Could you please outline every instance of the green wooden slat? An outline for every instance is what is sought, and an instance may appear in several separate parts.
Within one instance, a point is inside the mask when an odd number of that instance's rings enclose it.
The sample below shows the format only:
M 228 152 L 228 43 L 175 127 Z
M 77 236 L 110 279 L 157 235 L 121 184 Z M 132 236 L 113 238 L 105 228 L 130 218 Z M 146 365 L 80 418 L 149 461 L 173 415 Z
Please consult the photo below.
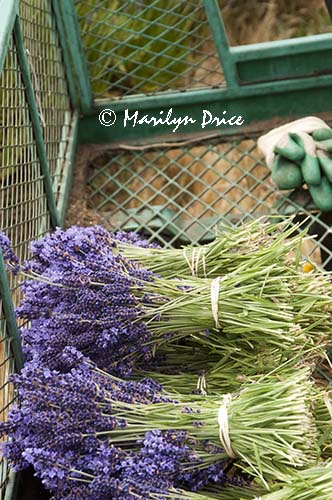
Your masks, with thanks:
M 9 285 L 4 261 L 3 256 L 0 249 L 0 294 L 2 301 L 2 305 L 6 321 L 8 337 L 11 341 L 11 349 L 13 353 L 15 361 L 15 366 L 17 371 L 19 372 L 23 366 L 23 354 L 22 350 L 20 337 L 18 329 Z
M 158 117 L 161 110 L 167 115 L 168 109 L 173 108 L 172 117 L 189 116 L 196 120 L 196 124 L 181 125 L 176 132 L 183 133 L 194 133 L 210 131 L 220 131 L 223 135 L 238 133 L 242 128 L 236 127 L 208 125 L 203 130 L 201 126 L 203 110 L 208 109 L 214 116 L 223 117 L 223 111 L 227 110 L 226 117 L 237 116 L 242 116 L 245 122 L 244 126 L 260 121 L 264 121 L 277 117 L 297 117 L 324 112 L 332 111 L 332 76 L 325 75 L 314 79 L 310 78 L 300 80 L 300 85 L 295 81 L 286 81 L 248 86 L 245 93 L 239 89 L 218 89 L 190 91 L 185 93 L 164 94 L 153 98 L 140 97 L 135 99 L 125 99 L 115 102 L 100 103 L 94 108 L 94 113 L 81 119 L 80 123 L 79 142 L 84 143 L 102 143 L 142 139 L 152 139 L 163 134 L 172 134 L 172 128 L 162 125 L 140 125 L 124 127 L 125 110 L 128 109 L 131 115 L 138 109 L 138 118 L 147 115 Z M 116 112 L 117 118 L 114 125 L 107 127 L 100 124 L 98 116 L 102 109 L 112 109 Z
M 230 47 L 230 52 L 231 56 L 234 61 L 242 61 L 255 60 L 268 57 L 279 57 L 284 55 L 304 53 L 310 53 L 313 51 L 323 51 L 331 49 L 332 41 L 332 33 L 327 33 L 325 34 L 315 35 L 283 40 L 279 40 L 267 42 Z
M 274 81 L 280 79 L 287 79 L 303 77 L 314 77 L 323 74 L 332 74 L 332 43 L 330 50 L 323 52 L 313 52 L 309 54 L 299 54 L 268 58 L 263 58 L 253 61 L 246 61 L 237 63 L 237 69 L 239 77 L 239 82 L 244 83 L 261 82 Z
M 235 62 L 240 81 L 245 83 L 252 82 L 286 79 L 332 73 L 332 34 L 325 34 L 327 35 L 305 37 L 295 40 L 294 44 L 291 40 L 286 40 L 282 43 L 276 42 L 272 42 L 264 44 L 257 44 L 250 46 L 231 48 L 231 56 Z

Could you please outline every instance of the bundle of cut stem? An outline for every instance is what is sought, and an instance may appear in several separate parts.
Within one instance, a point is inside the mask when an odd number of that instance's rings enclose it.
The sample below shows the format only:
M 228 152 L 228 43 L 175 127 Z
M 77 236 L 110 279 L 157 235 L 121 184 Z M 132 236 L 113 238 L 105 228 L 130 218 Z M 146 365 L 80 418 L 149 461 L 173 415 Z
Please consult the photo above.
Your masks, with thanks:
M 235 489 L 229 487 L 212 492 L 198 493 L 182 492 L 182 496 L 179 492 L 175 492 L 169 499 L 178 500 L 243 500 L 247 499 L 256 500 L 331 500 L 332 496 L 332 465 L 330 461 L 317 466 L 298 471 L 293 472 L 284 482 L 271 485 L 271 491 L 266 493 L 254 496 L 250 496 L 250 489 L 242 489 L 244 488 Z
M 317 437 L 317 430 L 311 410 L 312 384 L 308 379 L 308 370 L 303 369 L 296 372 L 285 372 L 283 376 L 270 376 L 254 383 L 245 384 L 239 393 L 222 397 L 190 398 L 179 399 L 178 403 L 130 404 L 109 400 L 116 417 L 125 419 L 127 425 L 123 428 L 106 431 L 101 434 L 108 434 L 111 442 L 118 445 L 129 444 L 134 445 L 138 438 L 153 429 L 166 430 L 183 430 L 188 433 L 188 437 L 196 442 L 195 447 L 207 464 L 228 457 L 241 459 L 239 465 L 248 473 L 256 477 L 266 486 L 269 479 L 283 480 L 292 468 L 301 468 L 316 462 L 318 453 L 316 445 Z M 220 449 L 214 455 L 203 453 L 207 442 L 211 447 L 216 446 Z
M 261 218 L 237 227 L 226 227 L 217 235 L 215 240 L 208 244 L 199 246 L 187 246 L 181 249 L 142 248 L 119 241 L 117 245 L 120 251 L 127 257 L 140 263 L 145 267 L 158 275 L 169 278 L 190 275 L 194 277 L 217 277 L 228 273 L 249 262 L 262 262 L 266 267 L 278 262 L 292 266 L 297 265 L 296 256 L 300 255 L 301 248 L 305 234 L 305 230 L 301 230 L 299 225 L 289 225 L 290 221 L 280 223 L 270 222 L 265 224 Z
M 290 476 L 285 484 L 281 485 L 276 485 L 271 489 L 276 490 L 259 497 L 256 497 L 252 500 L 330 500 L 332 497 L 332 466 L 331 462 L 327 462 L 327 463 L 314 467 L 309 468 L 294 474 Z
M 332 448 L 332 395 L 331 390 L 327 389 L 323 390 L 318 390 L 316 399 L 315 404 L 315 416 L 316 422 L 320 435 L 318 443 L 321 449 L 323 456 L 329 456 Z
M 243 349 L 228 353 L 221 357 L 204 352 L 204 346 L 195 349 L 191 348 L 188 353 L 184 353 L 184 346 L 179 345 L 175 347 L 177 364 L 162 364 L 156 363 L 154 369 L 147 370 L 139 366 L 134 369 L 134 376 L 139 379 L 147 377 L 158 381 L 167 392 L 182 394 L 218 395 L 222 392 L 233 392 L 239 390 L 244 383 L 257 379 L 272 372 L 276 374 L 292 367 L 297 369 L 307 363 L 308 353 L 299 351 L 294 352 L 292 356 L 287 356 L 278 349 L 262 349 L 258 351 L 254 349 Z M 166 346 L 166 352 L 170 352 L 170 346 Z M 188 356 L 191 349 L 192 358 Z M 312 363 L 313 369 L 316 364 Z
M 169 500 L 252 500 L 266 493 L 266 489 L 263 489 L 256 484 L 253 484 L 247 487 L 243 486 L 235 486 L 235 485 L 223 487 L 212 487 L 201 492 L 175 491 L 170 490 Z M 157 494 L 152 496 L 156 500 L 160 498 Z
M 332 285 L 324 275 L 311 277 L 299 272 L 289 270 L 284 266 L 275 264 L 268 267 L 246 263 L 235 271 L 222 277 L 212 280 L 200 278 L 180 281 L 176 280 L 157 279 L 145 285 L 144 290 L 153 296 L 154 300 L 144 306 L 144 314 L 140 317 L 146 321 L 149 331 L 153 333 L 152 343 L 159 345 L 169 341 L 169 332 L 173 333 L 172 340 L 188 337 L 195 342 L 209 347 L 212 352 L 225 353 L 233 353 L 238 349 L 257 349 L 278 347 L 281 351 L 292 349 L 296 351 L 306 352 L 313 358 L 331 342 L 330 324 L 332 307 Z
M 208 490 L 196 493 L 187 491 L 170 490 L 169 500 L 253 500 L 255 496 L 266 493 L 266 490 L 263 489 L 256 486 L 249 487 L 233 486 L 227 486 L 222 488 L 212 488 Z M 161 498 L 158 494 L 152 494 L 151 498 L 158 500 Z

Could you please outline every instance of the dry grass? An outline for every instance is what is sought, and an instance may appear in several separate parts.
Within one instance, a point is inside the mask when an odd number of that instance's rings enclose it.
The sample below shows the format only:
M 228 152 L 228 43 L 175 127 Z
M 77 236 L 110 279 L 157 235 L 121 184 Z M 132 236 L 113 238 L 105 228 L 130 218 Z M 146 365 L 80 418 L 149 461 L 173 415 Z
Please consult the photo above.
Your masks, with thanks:
M 249 44 L 327 32 L 332 31 L 332 24 L 327 11 L 324 0 L 271 0 L 267 1 L 251 0 L 235 0 L 232 2 L 221 1 L 223 18 L 230 41 L 232 45 Z

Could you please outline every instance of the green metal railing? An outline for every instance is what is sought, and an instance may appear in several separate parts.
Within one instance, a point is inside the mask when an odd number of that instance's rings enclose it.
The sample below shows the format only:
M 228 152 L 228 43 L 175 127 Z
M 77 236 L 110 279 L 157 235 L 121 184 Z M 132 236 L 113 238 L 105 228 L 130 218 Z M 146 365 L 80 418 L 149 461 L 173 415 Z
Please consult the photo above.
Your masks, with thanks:
M 271 214 L 293 214 L 296 220 L 304 220 L 315 239 L 304 250 L 305 254 L 332 271 L 331 213 L 323 214 L 314 206 L 305 188 L 281 194 L 272 183 L 269 171 L 256 145 L 258 135 L 273 127 L 272 118 L 287 120 L 296 117 L 332 111 L 332 33 L 290 40 L 235 47 L 230 47 L 217 0 L 184 1 L 166 0 L 0 0 L 0 227 L 9 236 L 20 259 L 28 258 L 28 243 L 65 221 L 76 144 L 103 144 L 101 150 L 95 147 L 87 160 L 87 182 L 82 187 L 82 197 L 87 196 L 89 210 L 101 214 L 109 227 L 136 230 L 163 245 L 174 246 L 211 240 L 219 223 L 238 224 L 246 219 Z M 21 298 L 17 278 L 7 275 L 0 254 L 0 419 L 4 420 L 15 396 L 8 380 L 10 374 L 23 365 L 14 308 Z M 0 499 L 14 500 L 17 483 L 3 459 L 0 464 Z M 214 117 L 243 116 L 244 126 L 207 124 L 202 130 L 202 117 L 205 109 Z M 166 116 L 170 111 L 173 119 L 189 116 L 193 120 L 179 125 L 175 133 L 167 124 L 147 124 L 151 116 Z M 113 126 L 102 126 L 98 116 L 106 108 L 117 114 Z M 132 119 L 124 129 L 124 118 L 137 112 L 139 117 L 148 117 L 135 127 Z

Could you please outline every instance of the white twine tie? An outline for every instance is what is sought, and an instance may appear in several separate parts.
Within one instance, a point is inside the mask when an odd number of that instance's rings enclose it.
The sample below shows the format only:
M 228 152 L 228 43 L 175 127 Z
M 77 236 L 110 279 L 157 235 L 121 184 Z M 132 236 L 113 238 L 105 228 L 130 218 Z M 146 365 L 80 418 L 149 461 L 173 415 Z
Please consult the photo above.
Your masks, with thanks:
M 205 255 L 205 250 L 204 248 L 202 260 L 203 269 L 204 277 L 207 278 L 206 260 Z
M 199 261 L 202 250 L 203 250 L 202 247 L 198 249 L 194 248 L 193 250 L 192 259 L 192 263 L 193 267 L 195 270 L 195 275 L 198 276 L 199 274 Z M 196 259 L 195 259 L 196 251 L 197 250 L 198 250 L 197 253 Z M 195 261 L 195 265 L 194 266 L 194 261 Z
M 186 262 L 187 263 L 193 277 L 198 277 L 199 275 L 199 266 L 201 255 L 203 252 L 202 259 L 202 263 L 204 276 L 205 278 L 207 277 L 206 268 L 205 249 L 202 247 L 198 248 L 194 247 L 192 250 L 191 263 L 187 255 L 186 250 L 187 249 L 183 248 L 183 255 Z
M 206 396 L 207 395 L 206 386 L 206 381 L 205 374 L 203 373 L 199 376 L 197 384 L 197 391 L 199 391 L 202 395 Z
M 186 250 L 187 249 L 183 248 L 183 255 L 185 259 L 185 260 L 187 263 L 193 277 L 195 276 L 195 273 L 190 261 L 189 260 L 189 259 L 187 255 Z
M 215 323 L 215 327 L 220 330 L 220 325 L 219 321 L 218 312 L 219 292 L 220 284 L 221 277 L 217 277 L 212 281 L 211 286 L 211 305 L 212 315 Z
M 327 392 L 326 394 L 325 392 L 324 397 L 324 402 L 327 408 L 331 418 L 332 420 L 332 406 L 331 401 Z
M 229 431 L 228 409 L 227 408 L 231 400 L 231 394 L 227 394 L 223 396 L 223 403 L 220 407 L 218 413 L 219 435 L 220 440 L 224 450 L 228 456 L 232 458 L 237 458 L 232 448 L 230 440 Z

